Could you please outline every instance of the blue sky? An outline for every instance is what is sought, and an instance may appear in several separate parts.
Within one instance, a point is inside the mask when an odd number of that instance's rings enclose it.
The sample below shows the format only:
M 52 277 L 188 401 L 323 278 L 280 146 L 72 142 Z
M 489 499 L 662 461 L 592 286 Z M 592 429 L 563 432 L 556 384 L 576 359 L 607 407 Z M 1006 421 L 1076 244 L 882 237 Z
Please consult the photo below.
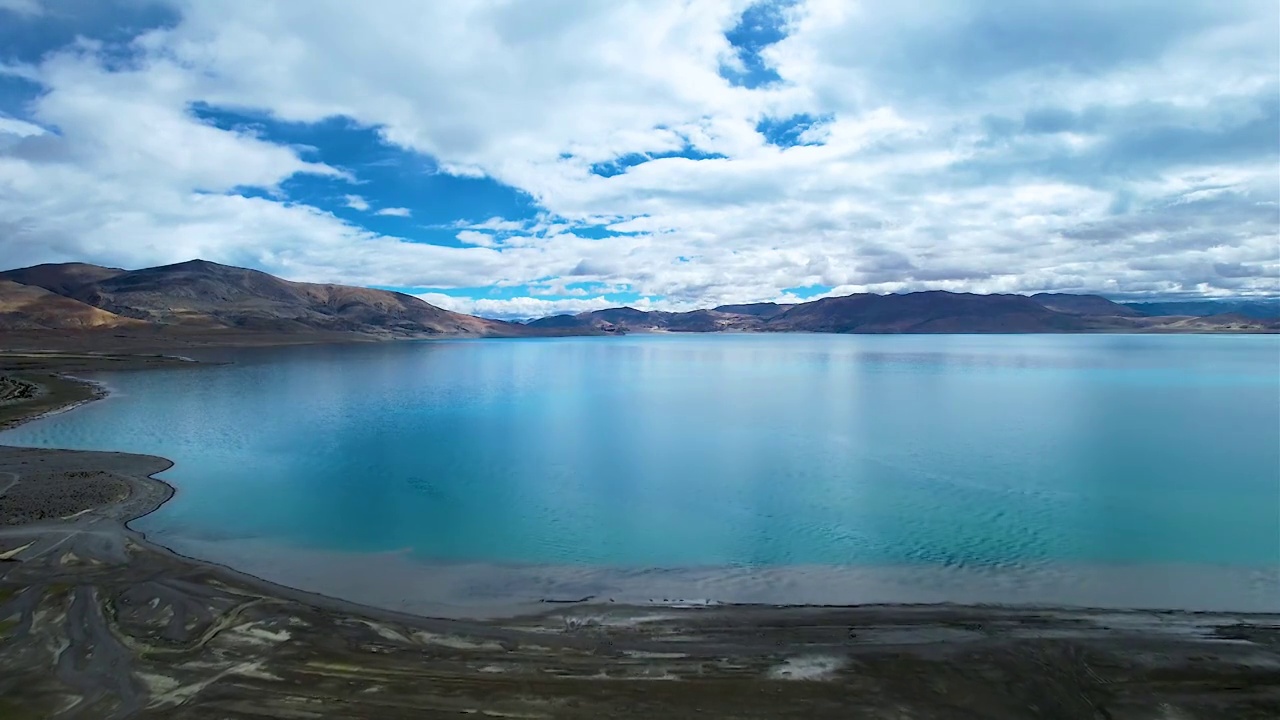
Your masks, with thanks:
M 237 0 L 0 0 L 0 266 L 78 260 L 135 268 L 197 257 L 261 269 L 292 279 L 400 288 L 452 309 L 498 317 L 525 317 L 627 304 L 664 310 L 870 291 L 1099 292 L 1116 298 L 1280 295 L 1280 17 L 1274 1 L 1156 2 L 1151 0 L 862 2 L 850 0 L 593 2 L 589 0 L 480 0 L 454 3 Z

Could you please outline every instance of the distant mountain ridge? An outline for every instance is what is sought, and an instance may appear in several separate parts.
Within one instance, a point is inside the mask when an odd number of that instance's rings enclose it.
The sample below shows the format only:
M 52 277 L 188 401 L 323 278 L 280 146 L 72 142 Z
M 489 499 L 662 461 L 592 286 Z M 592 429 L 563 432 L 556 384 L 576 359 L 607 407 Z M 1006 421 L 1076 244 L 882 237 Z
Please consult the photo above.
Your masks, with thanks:
M 1257 319 L 1280 319 L 1280 298 L 1249 300 L 1235 299 L 1167 301 L 1130 301 L 1122 304 L 1144 315 L 1153 316 L 1183 316 L 1206 317 L 1228 314 L 1234 314 Z
M 1038 293 L 1029 297 L 1049 310 L 1073 315 L 1092 315 L 1130 317 L 1135 317 L 1145 314 L 1138 310 L 1112 301 L 1097 295 L 1083 295 L 1052 293 Z
M 617 333 L 640 332 L 767 332 L 886 333 L 1065 333 L 1112 332 L 1269 332 L 1280 330 L 1280 322 L 1236 315 L 1207 318 L 1180 316 L 1148 316 L 1139 310 L 1096 295 L 1041 293 L 1036 295 L 955 293 L 944 291 L 927 291 L 899 294 L 856 294 L 793 304 L 757 303 L 719 306 L 713 309 L 684 312 L 645 311 L 626 307 L 539 318 L 528 323 L 532 327 L 569 331 Z
M 23 328 L 75 329 L 88 326 L 67 302 L 74 302 L 103 313 L 92 326 L 112 325 L 110 318 L 120 318 L 119 325 L 205 329 L 232 329 L 281 333 L 339 332 L 398 337 L 446 335 L 477 336 L 519 336 L 537 333 L 526 326 L 447 311 L 407 294 L 341 285 L 290 282 L 259 271 L 195 260 L 177 264 L 131 271 L 75 263 L 37 266 L 0 273 L 0 279 L 16 287 L 0 290 L 0 299 L 19 295 L 17 288 L 39 288 L 50 296 L 41 300 L 29 298 L 21 317 L 13 312 L 0 319 L 0 327 Z M 42 301 L 47 307 L 36 312 Z
M 175 329 L 213 332 L 235 330 L 268 334 L 343 333 L 390 338 L 450 336 L 499 337 L 611 334 L 639 332 L 1004 333 L 1157 332 L 1280 332 L 1280 320 L 1236 312 L 1207 315 L 1150 315 L 1151 309 L 1116 303 L 1100 296 L 1048 293 L 1032 295 L 960 293 L 933 291 L 883 295 L 863 293 L 793 304 L 757 303 L 727 305 L 684 312 L 649 311 L 623 307 L 542 318 L 522 324 L 476 317 L 446 310 L 404 293 L 349 286 L 288 281 L 259 271 L 196 260 L 134 271 L 77 263 L 39 265 L 0 273 L 0 330 Z

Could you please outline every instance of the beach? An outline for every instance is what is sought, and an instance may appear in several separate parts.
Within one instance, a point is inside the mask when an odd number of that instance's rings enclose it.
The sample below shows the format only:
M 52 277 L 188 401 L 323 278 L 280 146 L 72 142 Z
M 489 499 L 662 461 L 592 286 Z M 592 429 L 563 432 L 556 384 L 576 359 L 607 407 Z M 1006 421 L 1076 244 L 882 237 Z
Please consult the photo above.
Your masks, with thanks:
M 557 598 L 512 616 L 446 619 L 379 609 L 276 585 L 228 568 L 183 557 L 128 528 L 127 523 L 158 508 L 175 490 L 153 476 L 172 465 L 163 458 L 127 454 L 0 447 L 0 716 L 11 718 L 77 717 L 298 718 L 494 717 L 1243 718 L 1280 716 L 1280 614 L 946 605 L 787 606 L 609 602 L 607 598 Z M 60 375 L 108 367 L 152 369 L 186 361 L 155 356 L 66 355 L 9 357 L 10 374 L 40 387 L 34 397 L 6 403 L 0 422 L 11 423 L 93 401 L 104 389 Z

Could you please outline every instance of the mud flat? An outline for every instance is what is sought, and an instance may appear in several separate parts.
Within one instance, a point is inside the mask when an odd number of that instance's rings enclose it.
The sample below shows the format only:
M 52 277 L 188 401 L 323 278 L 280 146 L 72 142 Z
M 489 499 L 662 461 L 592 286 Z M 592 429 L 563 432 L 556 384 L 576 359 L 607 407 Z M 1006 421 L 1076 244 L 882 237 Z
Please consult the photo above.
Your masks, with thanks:
M 161 457 L 0 447 L 0 718 L 424 718 L 443 717 L 600 718 L 1280 718 L 1280 615 L 948 606 L 780 607 L 758 606 L 664 607 L 585 602 L 547 603 L 539 613 L 489 620 L 434 619 L 383 611 L 280 587 L 222 567 L 185 558 L 150 543 L 126 524 L 160 506 L 174 491 L 151 476 L 171 465 Z M 27 367 L 19 377 L 42 386 L 28 401 L 11 403 L 11 421 L 96 397 L 96 388 Z M 40 378 L 55 378 L 67 386 L 51 387 Z

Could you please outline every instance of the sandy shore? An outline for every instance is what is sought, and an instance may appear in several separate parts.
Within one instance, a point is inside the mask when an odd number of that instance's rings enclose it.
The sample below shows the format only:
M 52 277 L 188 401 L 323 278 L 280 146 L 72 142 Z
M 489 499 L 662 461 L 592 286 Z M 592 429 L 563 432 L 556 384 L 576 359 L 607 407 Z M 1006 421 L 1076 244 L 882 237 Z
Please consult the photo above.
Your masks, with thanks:
M 774 607 L 757 605 L 678 608 L 599 603 L 552 603 L 520 617 L 490 620 L 440 620 L 381 610 L 281 587 L 216 565 L 191 560 L 149 542 L 125 525 L 167 501 L 173 489 L 151 476 L 171 466 L 165 459 L 135 455 L 0 447 L 0 718 L 82 717 L 287 718 L 555 717 L 924 718 L 1280 718 L 1280 615 L 949 606 Z M 38 399 L 5 405 L 8 423 L 94 398 L 100 390 L 51 374 L 62 366 L 49 359 L 16 373 L 42 386 Z M 168 361 L 112 359 L 110 367 L 151 367 Z

